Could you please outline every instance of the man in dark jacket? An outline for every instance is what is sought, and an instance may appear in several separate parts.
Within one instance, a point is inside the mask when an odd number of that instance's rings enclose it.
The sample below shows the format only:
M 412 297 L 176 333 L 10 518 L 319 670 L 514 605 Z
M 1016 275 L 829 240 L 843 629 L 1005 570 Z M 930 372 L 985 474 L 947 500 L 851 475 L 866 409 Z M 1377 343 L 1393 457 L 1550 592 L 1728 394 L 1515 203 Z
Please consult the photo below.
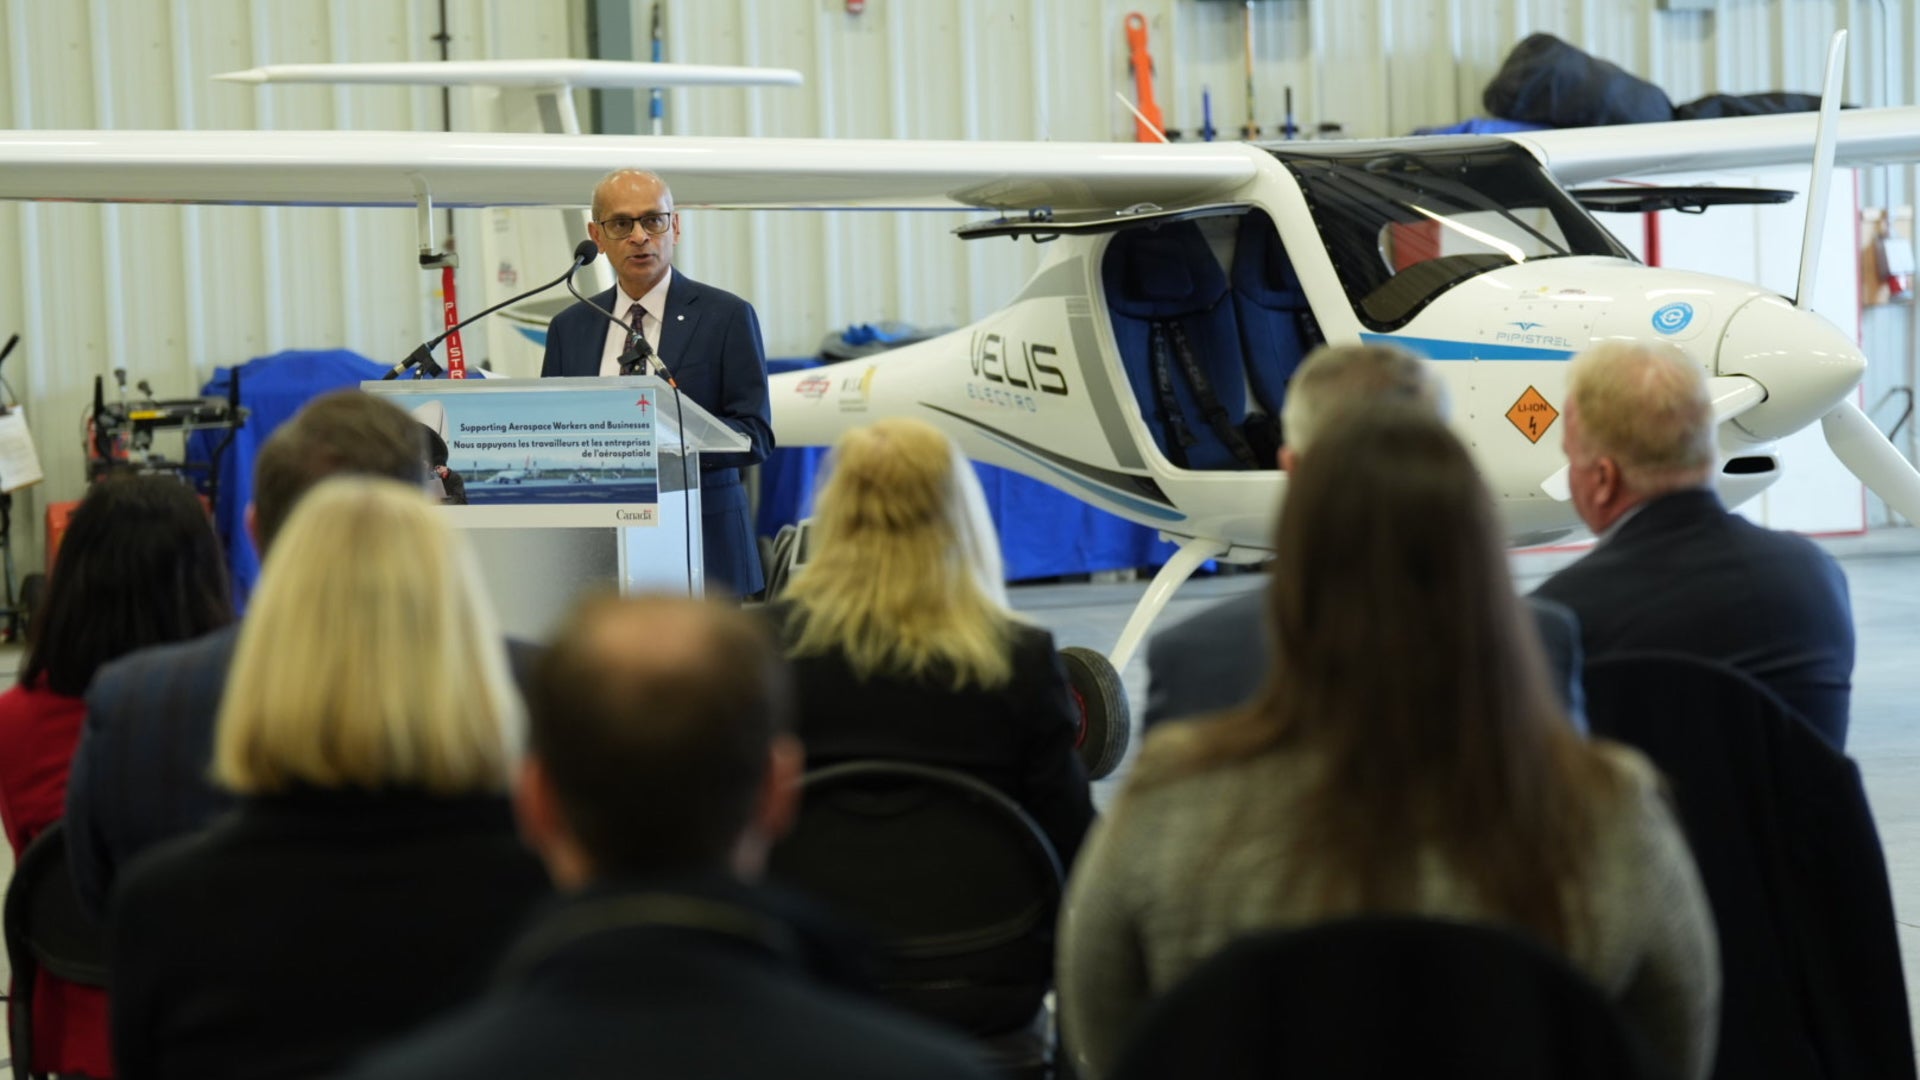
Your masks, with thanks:
M 983 1080 L 989 1074 L 962 1043 L 850 993 L 847 951 L 799 902 L 754 883 L 796 808 L 803 753 L 787 729 L 789 691 L 784 664 L 761 626 L 749 616 L 686 599 L 591 600 L 571 618 L 536 668 L 529 693 L 530 749 L 515 795 L 523 833 L 567 898 L 534 924 L 510 954 L 489 999 L 365 1061 L 355 1079 L 538 1077 L 562 1080 L 645 1074 L 689 1080 L 766 1076 L 811 1080 L 914 1077 L 923 1080 Z
M 1669 346 L 1613 344 L 1595 348 L 1573 361 L 1565 404 L 1563 437 L 1574 508 L 1600 542 L 1590 553 L 1547 580 L 1534 595 L 1564 603 L 1578 615 L 1589 659 L 1626 651 L 1669 650 L 1725 663 L 1746 673 L 1779 695 L 1834 748 L 1844 750 L 1855 639 L 1846 579 L 1833 559 L 1806 538 L 1758 526 L 1726 510 L 1710 483 L 1717 459 L 1711 403 L 1702 368 Z

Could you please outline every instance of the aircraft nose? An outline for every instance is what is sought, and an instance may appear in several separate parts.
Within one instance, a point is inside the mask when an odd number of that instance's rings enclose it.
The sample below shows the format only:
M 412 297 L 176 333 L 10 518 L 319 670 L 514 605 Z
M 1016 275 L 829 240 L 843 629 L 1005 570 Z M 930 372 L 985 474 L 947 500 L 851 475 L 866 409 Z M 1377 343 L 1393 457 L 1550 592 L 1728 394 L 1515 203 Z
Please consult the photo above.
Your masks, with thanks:
M 1749 301 L 1731 316 L 1723 333 L 1716 360 L 1717 375 L 1745 375 L 1758 381 L 1766 391 L 1767 399 L 1733 421 L 1756 439 L 1771 440 L 1795 432 L 1825 415 L 1855 387 L 1866 371 L 1866 359 L 1853 341 L 1819 314 L 1797 309 L 1780 297 L 1762 296 Z

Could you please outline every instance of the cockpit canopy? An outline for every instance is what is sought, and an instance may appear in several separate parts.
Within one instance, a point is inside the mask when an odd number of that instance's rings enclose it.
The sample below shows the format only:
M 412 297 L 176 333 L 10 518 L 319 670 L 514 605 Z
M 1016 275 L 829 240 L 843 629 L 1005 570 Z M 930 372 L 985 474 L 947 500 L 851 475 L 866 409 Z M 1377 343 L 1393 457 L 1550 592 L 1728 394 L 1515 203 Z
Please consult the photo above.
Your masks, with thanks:
M 1338 144 L 1277 143 L 1263 146 L 1295 175 L 1343 288 L 1361 321 L 1376 331 L 1391 331 L 1404 325 L 1447 289 L 1488 270 L 1541 259 L 1580 255 L 1633 258 L 1625 248 L 1572 199 L 1525 149 L 1505 140 L 1436 138 L 1410 141 L 1391 148 L 1342 149 Z

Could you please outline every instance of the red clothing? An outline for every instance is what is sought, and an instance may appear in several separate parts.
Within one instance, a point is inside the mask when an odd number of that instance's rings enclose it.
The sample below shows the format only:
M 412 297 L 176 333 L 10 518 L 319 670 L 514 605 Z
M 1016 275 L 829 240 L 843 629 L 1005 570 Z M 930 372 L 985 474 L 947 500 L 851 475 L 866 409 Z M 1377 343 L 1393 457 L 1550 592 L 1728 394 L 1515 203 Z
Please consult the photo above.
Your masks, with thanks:
M 35 836 L 63 816 L 69 770 L 84 718 L 84 699 L 18 685 L 0 696 L 0 821 L 16 859 Z M 34 1070 L 101 1078 L 112 1077 L 106 991 L 72 984 L 41 971 L 37 975 L 34 994 Z

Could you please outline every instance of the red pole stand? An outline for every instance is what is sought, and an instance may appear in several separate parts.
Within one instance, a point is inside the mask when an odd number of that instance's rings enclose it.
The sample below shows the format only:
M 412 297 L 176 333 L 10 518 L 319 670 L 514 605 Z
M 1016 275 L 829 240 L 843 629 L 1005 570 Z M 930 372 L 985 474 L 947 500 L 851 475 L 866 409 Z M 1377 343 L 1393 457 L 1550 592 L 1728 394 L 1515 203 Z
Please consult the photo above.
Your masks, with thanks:
M 455 266 L 442 267 L 442 277 L 444 324 L 450 331 L 447 340 L 447 376 L 451 379 L 466 379 L 466 374 L 463 349 L 459 332 L 453 329 L 458 323 L 456 295 Z

